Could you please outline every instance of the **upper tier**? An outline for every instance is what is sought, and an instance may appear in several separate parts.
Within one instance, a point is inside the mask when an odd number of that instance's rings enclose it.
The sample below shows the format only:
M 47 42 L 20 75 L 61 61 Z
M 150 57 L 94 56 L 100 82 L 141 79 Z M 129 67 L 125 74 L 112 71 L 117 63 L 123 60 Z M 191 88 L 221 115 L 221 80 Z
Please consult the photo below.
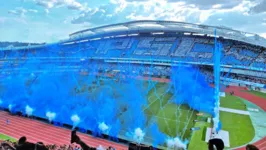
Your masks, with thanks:
M 135 21 L 123 23 L 114 24 L 83 30 L 73 33 L 69 35 L 70 39 L 67 41 L 77 40 L 77 39 L 97 37 L 108 36 L 112 36 L 124 34 L 126 35 L 130 34 L 147 33 L 159 32 L 174 33 L 183 33 L 200 34 L 210 36 L 214 36 L 214 31 L 216 28 L 216 35 L 228 39 L 235 40 L 255 45 L 266 47 L 266 39 L 263 38 L 256 34 L 245 32 L 239 31 L 224 27 L 212 26 L 195 24 L 182 22 L 168 21 L 160 21 L 144 20 L 139 21 Z
M 74 42 L 70 42 L 60 43 L 38 46 L 27 47 L 18 49 L 7 49 L 0 51 L 0 57 L 2 61 L 18 60 L 22 60 L 24 61 L 33 58 L 37 60 L 47 60 L 51 61 L 57 59 L 62 59 L 62 61 L 69 61 L 73 59 L 79 61 L 82 59 L 100 59 L 111 62 L 126 62 L 130 61 L 133 63 L 150 63 L 164 65 L 172 65 L 181 62 L 199 64 L 212 65 L 213 61 L 214 38 L 208 37 L 189 35 L 178 35 L 166 34 L 160 35 L 140 34 L 135 36 L 113 37 L 104 37 L 100 39 L 91 39 L 81 40 Z M 223 44 L 223 48 L 221 62 L 221 66 L 229 67 L 265 71 L 266 65 L 266 52 L 264 47 L 256 46 L 242 42 L 219 38 L 218 41 Z

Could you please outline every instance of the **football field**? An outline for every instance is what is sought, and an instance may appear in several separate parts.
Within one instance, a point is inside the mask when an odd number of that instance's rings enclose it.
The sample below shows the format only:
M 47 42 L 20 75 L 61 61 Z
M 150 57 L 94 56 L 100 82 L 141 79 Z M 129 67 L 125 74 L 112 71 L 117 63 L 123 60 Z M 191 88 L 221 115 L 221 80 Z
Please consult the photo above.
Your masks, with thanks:
M 183 140 L 189 140 L 189 150 L 198 149 L 200 150 L 198 146 L 202 147 L 202 150 L 207 148 L 207 143 L 203 140 L 205 140 L 205 136 L 206 128 L 212 126 L 212 124 L 207 122 L 207 118 L 211 118 L 210 114 L 205 114 L 201 112 L 198 112 L 192 109 L 187 105 L 178 105 L 173 102 L 174 98 L 173 90 L 170 83 L 163 83 L 151 81 L 140 80 L 136 80 L 133 86 L 139 86 L 138 90 L 142 89 L 143 91 L 140 93 L 144 93 L 146 97 L 146 103 L 143 107 L 143 112 L 146 117 L 146 126 L 148 129 L 150 125 L 157 124 L 160 131 L 167 135 L 169 137 L 179 137 Z M 254 136 L 254 130 L 249 116 L 245 116 L 237 114 L 226 112 L 221 112 L 222 129 L 228 131 L 230 135 L 230 139 L 231 147 L 235 147 L 240 146 L 250 141 Z M 107 86 L 112 92 L 118 102 L 120 97 L 124 94 L 123 91 L 129 87 L 129 83 L 120 81 L 115 81 L 108 79 L 105 80 L 101 80 L 99 85 L 94 82 L 93 86 L 87 87 L 83 87 L 90 89 L 91 94 L 100 92 L 102 88 Z M 245 106 L 243 102 L 240 98 L 230 95 L 226 95 L 226 97 L 221 98 L 221 107 L 239 110 L 246 110 Z M 144 139 L 147 143 L 153 138 L 151 134 L 147 133 Z M 194 127 L 199 127 L 199 130 L 193 131 L 189 130 Z M 237 131 L 233 124 L 238 124 L 239 131 L 238 129 Z M 127 119 L 127 116 L 123 116 L 120 120 Z M 204 114 L 201 116 L 197 116 L 198 113 Z M 245 134 L 244 130 L 250 132 L 247 134 Z M 194 122 L 194 120 L 198 120 L 200 122 Z M 246 138 L 237 138 L 243 136 Z M 124 130 L 123 128 L 120 130 Z
M 146 101 L 143 107 L 143 112 L 146 117 L 146 128 L 149 128 L 152 124 L 157 124 L 159 130 L 169 137 L 179 137 L 183 140 L 189 140 L 191 135 L 190 129 L 194 126 L 193 122 L 196 118 L 196 115 L 198 112 L 192 109 L 187 105 L 177 105 L 173 102 L 174 96 L 172 92 L 171 84 L 167 83 L 154 82 L 152 81 L 136 80 L 133 86 L 139 86 L 138 90 L 144 90 L 140 93 L 145 93 Z M 91 96 L 98 93 L 102 91 L 103 88 L 107 88 L 110 89 L 115 99 L 119 102 L 124 93 L 123 91 L 129 88 L 129 83 L 119 81 L 115 81 L 111 79 L 101 79 L 98 83 L 94 82 L 93 86 L 86 87 L 82 87 L 90 89 Z M 152 135 L 148 132 L 145 136 L 146 141 L 149 142 L 149 139 L 153 139 Z M 122 120 L 127 119 L 127 116 L 121 115 L 119 119 Z M 122 113 L 124 108 L 120 107 Z

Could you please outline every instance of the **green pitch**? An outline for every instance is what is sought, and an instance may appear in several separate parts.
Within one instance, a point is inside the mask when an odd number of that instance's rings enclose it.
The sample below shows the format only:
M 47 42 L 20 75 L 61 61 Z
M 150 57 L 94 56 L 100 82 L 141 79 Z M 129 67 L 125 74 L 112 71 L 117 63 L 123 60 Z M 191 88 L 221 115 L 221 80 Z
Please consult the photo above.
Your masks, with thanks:
M 147 106 L 143 107 L 143 110 L 147 117 L 147 127 L 155 122 L 158 126 L 160 131 L 171 137 L 179 136 L 183 140 L 187 139 L 190 140 L 188 150 L 203 150 L 207 149 L 207 143 L 203 140 L 205 140 L 206 128 L 213 126 L 207 122 L 207 117 L 212 117 L 205 113 L 204 116 L 197 116 L 197 111 L 191 109 L 186 105 L 177 105 L 172 102 L 173 98 L 173 94 L 170 89 L 171 89 L 170 84 L 166 83 L 160 83 L 149 81 L 139 81 L 140 86 L 147 92 Z M 254 130 L 249 116 L 241 115 L 225 112 L 221 112 L 222 129 L 229 131 L 231 147 L 241 146 L 242 145 L 249 142 L 254 136 Z M 227 94 L 225 98 L 221 98 L 221 107 L 242 110 L 246 110 L 245 106 L 243 102 L 240 98 L 233 96 Z M 127 88 L 127 83 L 121 83 L 117 86 L 112 87 L 112 84 L 107 84 L 118 98 L 121 93 L 121 89 Z M 100 91 L 99 84 L 94 84 L 93 87 L 82 87 L 81 91 L 88 88 L 90 92 L 94 93 Z M 193 127 L 200 127 L 200 130 L 194 131 L 189 131 Z M 100 86 L 104 86 L 107 81 L 109 80 L 101 81 Z M 194 120 L 202 120 L 199 122 L 194 123 Z
M 164 133 L 170 137 L 174 137 L 179 136 L 184 140 L 189 139 L 191 135 L 190 128 L 193 127 L 193 121 L 196 117 L 196 111 L 191 109 L 186 105 L 177 105 L 171 102 L 173 98 L 173 93 L 171 93 L 170 86 L 168 83 L 160 83 L 149 81 L 136 81 L 136 84 L 143 88 L 143 90 L 147 92 L 147 104 L 143 107 L 143 111 L 147 118 L 147 123 L 146 121 L 147 126 L 151 125 L 155 122 L 158 126 L 160 131 Z M 80 94 L 84 93 L 88 88 L 90 93 L 96 93 L 101 91 L 101 88 L 108 86 L 112 91 L 119 102 L 119 98 L 123 93 L 123 89 L 127 89 L 128 86 L 127 83 L 119 82 L 119 81 L 114 84 L 110 83 L 110 79 L 105 79 L 100 81 L 101 84 L 93 84 L 93 86 L 87 87 L 86 85 L 82 85 L 79 90 Z M 152 138 L 148 134 L 147 137 Z
M 243 145 L 246 144 L 252 140 L 255 134 L 255 133 L 250 117 L 246 115 L 237 114 L 233 113 L 225 112 L 220 111 L 220 120 L 222 124 L 222 130 L 225 130 L 229 132 L 230 144 L 230 148 L 238 147 Z M 195 127 L 200 127 L 201 129 L 193 132 L 191 140 L 189 144 L 189 150 L 204 150 L 208 149 L 208 145 L 207 144 L 204 140 L 205 140 L 206 128 L 208 127 L 212 127 L 212 125 L 206 122 L 201 123 L 197 123 L 196 122 Z M 245 104 L 244 104 L 243 100 L 235 96 L 232 96 L 226 93 L 226 97 L 221 98 L 220 105 L 222 107 L 240 110 L 246 110 Z
M 241 98 L 234 96 L 229 95 L 231 94 L 226 94 L 226 97 L 221 97 L 220 102 L 220 106 L 222 107 L 234 109 L 241 110 L 246 110 L 245 104 L 243 102 Z
M 167 135 L 171 137 L 175 137 L 178 136 L 182 138 L 183 140 L 185 139 L 189 139 L 190 135 L 190 128 L 193 127 L 193 120 L 195 120 L 197 111 L 191 109 L 186 105 L 177 105 L 173 103 L 171 103 L 171 101 L 173 94 L 167 90 L 170 88 L 168 83 L 156 83 L 156 85 L 149 91 L 148 96 L 148 106 L 144 109 L 145 113 L 148 117 L 149 118 L 155 118 L 156 121 L 160 130 Z
M 205 136 L 207 127 L 211 127 L 213 126 L 209 123 L 205 122 L 198 122 L 193 126 L 195 127 L 199 127 L 200 129 L 201 130 L 193 131 L 192 135 L 188 148 L 190 150 L 207 150 L 208 148 L 208 146 L 206 142 L 205 141 Z M 209 115 L 205 116 L 208 117 L 208 116 Z M 200 117 L 196 118 L 199 119 L 199 118 Z
M 222 123 L 222 130 L 225 130 L 229 132 L 230 140 L 230 147 L 236 147 L 241 146 L 251 141 L 253 138 L 255 134 L 255 133 L 250 117 L 246 115 L 242 115 L 233 113 L 225 112 L 220 111 L 220 119 Z
M 14 142 L 18 141 L 16 139 L 6 135 L 0 133 L 0 140 L 5 141 L 5 140 L 9 140 L 13 142 Z

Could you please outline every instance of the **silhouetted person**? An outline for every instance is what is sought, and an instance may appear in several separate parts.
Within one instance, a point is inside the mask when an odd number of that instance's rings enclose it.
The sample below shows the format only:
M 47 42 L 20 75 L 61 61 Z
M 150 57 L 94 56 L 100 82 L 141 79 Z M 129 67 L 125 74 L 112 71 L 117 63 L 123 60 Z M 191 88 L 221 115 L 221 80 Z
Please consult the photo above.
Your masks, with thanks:
M 0 149 L 5 150 L 15 150 L 15 146 L 14 148 L 12 144 L 11 145 L 8 141 L 6 142 L 2 142 L 0 145 Z
M 246 146 L 246 150 L 259 150 L 256 146 L 249 144 Z
M 36 144 L 28 142 L 27 143 L 27 138 L 24 136 L 20 138 L 18 142 L 18 145 L 16 145 L 16 150 L 48 150 L 42 142 L 37 142 Z
M 215 138 L 214 139 L 210 139 L 208 143 L 208 149 L 211 150 L 223 150 L 224 148 L 224 143 L 221 139 Z
M 76 135 L 76 130 L 73 130 L 71 133 L 71 143 L 75 143 L 79 144 L 82 148 L 84 150 L 91 150 L 94 149 L 90 147 L 79 138 L 80 137 Z
M 24 135 L 23 137 L 21 137 L 18 141 L 18 145 L 22 145 L 22 144 L 26 143 L 27 139 Z

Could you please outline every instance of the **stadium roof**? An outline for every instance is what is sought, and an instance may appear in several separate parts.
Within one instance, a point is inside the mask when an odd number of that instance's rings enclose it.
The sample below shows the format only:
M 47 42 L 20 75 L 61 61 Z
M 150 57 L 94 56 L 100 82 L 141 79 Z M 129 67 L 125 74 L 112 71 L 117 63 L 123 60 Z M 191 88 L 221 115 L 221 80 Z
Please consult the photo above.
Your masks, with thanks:
M 180 33 L 180 32 L 197 34 L 201 34 L 205 35 L 214 36 L 214 31 L 216 28 L 216 35 L 223 38 L 245 42 L 250 44 L 259 46 L 266 47 L 266 39 L 256 34 L 235 30 L 225 27 L 212 26 L 195 24 L 182 22 L 168 21 L 160 21 L 144 20 L 139 21 L 135 21 L 115 24 L 97 27 L 95 28 L 87 29 L 76 32 L 69 35 L 70 39 L 66 40 L 67 41 L 75 40 L 85 38 L 100 36 L 105 35 L 134 34 L 144 32 L 175 32 Z

